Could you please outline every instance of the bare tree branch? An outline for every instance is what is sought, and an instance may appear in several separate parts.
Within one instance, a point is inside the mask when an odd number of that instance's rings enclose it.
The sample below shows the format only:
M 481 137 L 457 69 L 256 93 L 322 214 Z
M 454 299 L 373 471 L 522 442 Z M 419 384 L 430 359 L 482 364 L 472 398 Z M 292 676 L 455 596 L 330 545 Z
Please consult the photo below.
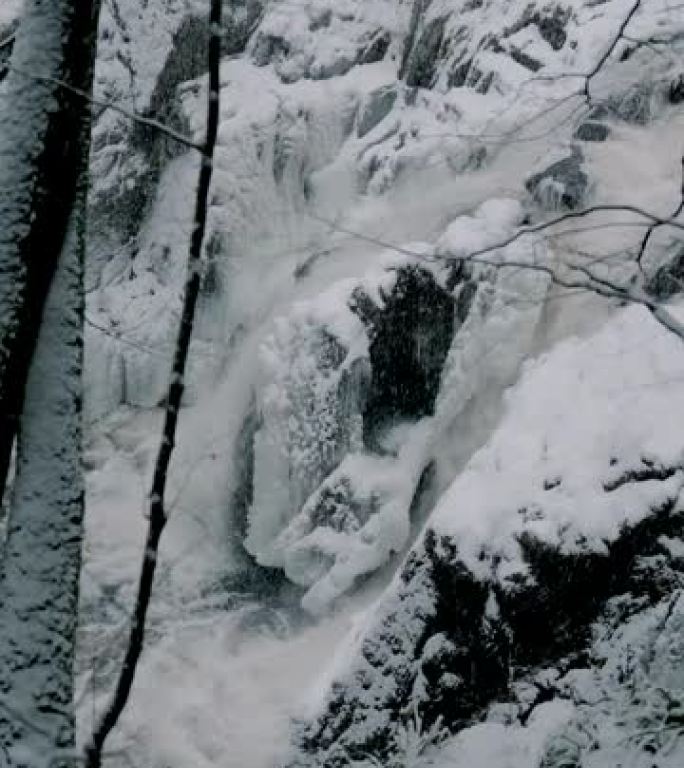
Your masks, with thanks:
M 603 212 L 622 212 L 631 213 L 649 221 L 658 226 L 669 225 L 684 231 L 684 223 L 680 222 L 674 217 L 663 218 L 636 206 L 625 204 L 599 204 L 579 211 L 572 211 L 542 223 L 530 226 L 522 227 L 509 237 L 497 243 L 475 251 L 463 258 L 469 260 L 503 248 L 528 235 L 541 233 L 565 221 L 585 218 L 593 214 Z M 310 212 L 306 214 L 311 218 L 330 227 L 336 231 L 377 246 L 391 250 L 415 258 L 439 260 L 444 260 L 441 256 L 426 257 L 425 255 L 382 239 L 367 235 L 341 226 L 331 219 Z
M 13 33 L 7 37 L 7 38 L 0 42 L 0 51 L 12 45 L 15 41 L 16 33 Z
M 647 251 L 650 239 L 656 230 L 664 224 L 654 223 L 649 227 L 642 240 L 636 258 L 636 262 L 640 269 L 642 269 L 642 263 Z M 680 201 L 673 213 L 671 219 L 678 219 L 684 210 L 684 155 L 682 161 L 681 185 L 680 192 Z
M 168 126 L 153 118 L 147 118 L 112 101 L 100 99 L 59 79 L 34 74 L 7 64 L 0 66 L 0 72 L 11 70 L 22 76 L 35 81 L 52 83 L 69 92 L 84 99 L 92 105 L 100 107 L 102 111 L 99 116 L 108 110 L 114 111 L 137 123 L 153 129 L 166 136 L 170 139 L 196 151 L 203 152 L 203 145 L 196 143 L 190 138 L 176 131 Z
M 516 269 L 541 272 L 549 276 L 553 283 L 565 288 L 586 290 L 607 298 L 618 299 L 643 306 L 648 309 L 657 321 L 684 341 L 684 324 L 677 320 L 667 308 L 651 298 L 639 288 L 632 286 L 620 286 L 597 276 L 585 266 L 565 265 L 567 271 L 578 271 L 586 276 L 587 280 L 578 280 L 562 274 L 552 266 L 529 261 L 512 261 L 498 262 L 484 257 L 508 246 L 528 235 L 542 233 L 567 220 L 583 218 L 598 212 L 629 212 L 649 221 L 656 226 L 670 225 L 684 231 L 684 223 L 677 221 L 675 217 L 663 218 L 632 205 L 602 204 L 579 211 L 566 213 L 549 221 L 519 229 L 508 238 L 460 257 L 443 256 L 439 254 L 427 255 L 344 227 L 329 219 L 310 213 L 310 217 L 329 226 L 334 230 L 371 244 L 417 259 L 427 261 L 442 261 L 448 263 L 466 262 L 477 263 L 498 269 Z
M 616 35 L 607 49 L 590 72 L 585 77 L 585 82 L 583 92 L 587 100 L 591 102 L 590 85 L 592 80 L 601 70 L 614 51 L 620 41 L 623 37 L 624 33 L 641 5 L 642 0 L 636 0 L 636 1 L 624 19 L 619 28 Z
M 184 390 L 184 379 L 200 285 L 201 259 L 207 219 L 209 196 L 219 119 L 222 0 L 212 0 L 210 19 L 208 104 L 206 137 L 202 150 L 202 161 L 196 197 L 194 225 L 191 240 L 182 314 L 168 392 L 162 436 L 154 472 L 149 507 L 149 525 L 128 645 L 114 695 L 86 749 L 86 768 L 100 768 L 104 744 L 127 704 L 144 642 L 145 623 L 150 602 L 158 556 L 159 541 L 167 521 L 165 497 L 169 465 L 175 444 L 178 417 Z

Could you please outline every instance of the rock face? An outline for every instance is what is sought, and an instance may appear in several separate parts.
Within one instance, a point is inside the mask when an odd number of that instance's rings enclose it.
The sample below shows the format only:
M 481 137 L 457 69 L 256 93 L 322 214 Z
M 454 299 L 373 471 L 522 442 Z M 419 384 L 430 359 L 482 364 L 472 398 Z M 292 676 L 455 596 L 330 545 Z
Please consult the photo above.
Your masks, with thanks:
M 446 18 L 434 18 L 425 27 L 409 55 L 406 66 L 406 81 L 409 86 L 422 87 L 426 88 L 432 85 L 440 60 L 440 50 L 444 41 Z
M 206 9 L 192 0 L 165 0 L 165 4 L 148 6 L 138 17 L 138 24 L 157 41 L 152 54 L 143 49 L 145 44 L 136 39 L 143 30 L 133 30 L 135 16 L 130 13 L 125 2 L 105 7 L 102 14 L 98 88 L 119 99 L 129 101 L 144 116 L 153 118 L 182 134 L 189 133 L 189 125 L 182 113 L 177 91 L 179 86 L 200 76 L 206 71 L 206 49 L 208 38 Z M 129 123 L 106 112 L 95 122 L 92 160 L 94 181 L 90 204 L 93 235 L 113 237 L 124 243 L 137 234 L 149 212 L 163 171 L 172 159 L 186 152 L 186 148 L 142 123 Z M 230 4 L 224 15 L 222 43 L 225 55 L 234 55 L 244 50 L 261 9 L 260 0 L 239 0 Z M 105 65 L 110 57 L 116 61 L 117 67 Z M 125 145 L 125 153 L 119 156 L 119 168 L 114 161 Z
M 562 208 L 573 210 L 578 208 L 582 203 L 585 197 L 589 181 L 588 177 L 582 168 L 584 158 L 581 151 L 578 147 L 574 147 L 571 155 L 554 163 L 544 170 L 528 178 L 525 184 L 526 188 L 533 196 L 536 202 L 544 208 L 552 210 Z
M 477 578 L 460 560 L 457 541 L 428 532 L 422 544 L 411 553 L 393 589 L 393 596 L 360 646 L 351 677 L 333 687 L 325 713 L 298 734 L 301 750 L 316 756 L 312 764 L 336 768 L 371 757 L 391 761 L 400 749 L 400 734 L 415 710 L 419 710 L 426 732 L 437 722 L 455 732 L 476 721 L 491 702 L 510 700 L 515 684 L 529 678 L 534 670 L 552 665 L 566 670 L 585 667 L 592 626 L 612 597 L 626 595 L 642 608 L 655 605 L 684 584 L 684 564 L 657 541 L 662 535 L 679 539 L 684 532 L 684 514 L 672 515 L 673 501 L 644 524 L 624 531 L 605 554 L 567 555 L 530 537 L 522 541 L 529 570 L 527 585 L 506 585 Z M 663 569 L 656 579 L 654 569 Z
M 361 113 L 358 120 L 357 131 L 358 138 L 363 138 L 385 119 L 391 111 L 397 100 L 397 89 L 391 86 L 380 89 L 369 95 L 367 102 L 363 106 Z
M 400 764 L 405 732 L 417 711 L 425 734 L 440 725 L 455 733 L 475 722 L 496 702 L 516 702 L 516 692 L 541 669 L 586 670 L 596 623 L 603 621 L 617 597 L 644 612 L 668 599 L 684 585 L 684 561 L 676 544 L 684 534 L 684 471 L 680 447 L 666 448 L 671 432 L 666 421 L 654 426 L 644 412 L 624 423 L 626 400 L 614 404 L 599 418 L 581 392 L 585 386 L 601 400 L 600 390 L 614 398 L 615 388 L 595 384 L 602 379 L 601 363 L 581 364 L 626 332 L 649 336 L 655 327 L 643 328 L 646 315 L 630 311 L 590 342 L 574 342 L 531 368 L 508 403 L 511 416 L 441 500 L 423 537 L 412 551 L 360 637 L 350 663 L 333 684 L 319 717 L 300 726 L 297 737 L 299 756 L 291 765 L 341 766 L 373 758 L 387 764 Z M 552 382 L 576 364 L 587 378 L 578 388 L 574 412 L 553 425 L 547 408 L 560 413 L 562 392 Z M 536 442 L 534 417 L 525 415 L 526 406 L 543 422 L 545 460 L 527 475 L 533 464 L 513 456 L 526 441 Z M 588 450 L 582 467 L 567 473 L 553 469 L 565 451 Z M 659 329 L 656 356 L 664 362 L 677 342 Z M 638 452 L 631 456 L 615 450 L 618 433 Z M 518 701 L 517 716 L 523 724 L 532 710 Z M 681 395 L 672 386 L 668 408 L 677 408 Z M 646 444 L 659 446 L 655 454 L 637 457 Z M 645 397 L 641 406 L 659 413 L 661 407 Z M 525 424 L 531 432 L 523 437 L 519 431 Z M 576 442 L 579 436 L 588 441 L 586 447 Z
M 585 122 L 580 125 L 575 132 L 574 136 L 577 140 L 589 142 L 602 142 L 608 139 L 611 131 L 609 127 L 601 123 L 595 122 Z
M 386 268 L 369 272 L 363 280 L 342 282 L 278 320 L 262 349 L 262 371 L 257 389 L 256 429 L 252 436 L 251 505 L 247 511 L 248 533 L 245 544 L 260 565 L 282 568 L 291 580 L 306 589 L 302 603 L 309 612 L 320 614 L 407 546 L 413 515 L 437 457 L 432 446 L 441 430 L 447 430 L 478 394 L 481 380 L 496 390 L 514 378 L 532 338 L 548 279 L 542 274 L 521 275 L 513 279 L 494 269 L 457 264 L 446 269 L 440 261 L 407 256 L 397 257 Z M 437 246 L 444 255 L 457 254 L 465 244 L 493 241 L 522 218 L 522 207 L 514 200 L 492 200 L 480 207 L 474 216 L 456 217 Z M 516 342 L 487 365 L 474 365 L 489 344 L 498 345 L 502 330 L 516 331 Z M 532 307 L 518 308 L 509 298 L 519 292 L 532 302 Z M 519 258 L 521 250 L 513 246 L 497 258 Z
M 367 327 L 371 373 L 370 387 L 363 415 L 364 423 L 364 439 L 367 446 L 372 447 L 379 431 L 388 424 L 404 420 L 416 420 L 432 414 L 439 387 L 441 374 L 454 332 L 454 300 L 450 293 L 440 286 L 427 270 L 414 267 L 399 270 L 391 294 L 380 293 L 381 306 L 374 305 L 371 299 L 360 290 L 352 296 L 352 308 Z

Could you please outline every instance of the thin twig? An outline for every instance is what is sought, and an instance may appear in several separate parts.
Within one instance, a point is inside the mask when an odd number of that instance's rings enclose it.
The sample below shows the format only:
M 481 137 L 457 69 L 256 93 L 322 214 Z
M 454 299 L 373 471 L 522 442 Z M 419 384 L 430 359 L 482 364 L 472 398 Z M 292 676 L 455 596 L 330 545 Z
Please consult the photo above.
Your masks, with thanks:
M 11 46 L 15 41 L 16 37 L 16 33 L 13 33 L 1 42 L 0 43 L 0 52 L 7 47 Z
M 519 229 L 508 238 L 459 257 L 455 257 L 437 254 L 427 255 L 338 225 L 333 221 L 314 214 L 308 214 L 311 218 L 326 224 L 336 231 L 419 260 L 430 261 L 442 261 L 446 263 L 469 262 L 481 264 L 498 269 L 514 268 L 545 273 L 557 285 L 565 288 L 588 290 L 598 295 L 644 306 L 660 324 L 684 341 L 684 325 L 665 307 L 635 287 L 624 287 L 596 277 L 590 270 L 566 265 L 567 269 L 585 272 L 588 281 L 571 279 L 562 275 L 551 266 L 527 261 L 512 261 L 498 262 L 483 257 L 508 246 L 528 235 L 541 233 L 564 221 L 585 217 L 598 212 L 622 211 L 632 213 L 659 225 L 669 225 L 684 231 L 684 224 L 671 218 L 666 219 L 632 205 L 602 204 L 579 211 L 569 212 L 549 221 Z
M 178 132 L 156 119 L 145 117 L 112 101 L 100 99 L 60 79 L 31 73 L 8 64 L 0 65 L 0 71 L 13 71 L 22 76 L 35 81 L 54 84 L 63 89 L 86 100 L 92 105 L 100 107 L 103 111 L 110 110 L 114 111 L 137 123 L 153 129 L 164 135 L 168 138 L 189 148 L 200 152 L 204 149 L 203 145 L 197 143 L 190 138 Z
M 668 225 L 684 230 L 684 224 L 671 217 L 666 219 L 633 205 L 625 204 L 599 204 L 582 210 L 568 212 L 551 220 L 535 225 L 520 228 L 511 236 L 497 243 L 472 252 L 462 258 L 468 260 L 506 247 L 518 240 L 528 235 L 541 233 L 565 221 L 585 218 L 595 213 L 606 212 L 626 212 L 639 216 L 659 226 Z M 377 246 L 388 249 L 413 258 L 440 260 L 445 260 L 440 256 L 427 256 L 416 251 L 393 243 L 340 226 L 335 221 L 311 212 L 306 214 L 311 218 L 330 227 L 336 231 Z
M 583 92 L 587 100 L 591 102 L 590 86 L 592 79 L 600 72 L 604 65 L 611 56 L 623 36 L 626 29 L 641 5 L 642 0 L 636 0 L 636 1 L 624 19 L 619 28 L 617 34 L 608 48 L 600 58 L 593 69 L 585 76 L 585 82 Z

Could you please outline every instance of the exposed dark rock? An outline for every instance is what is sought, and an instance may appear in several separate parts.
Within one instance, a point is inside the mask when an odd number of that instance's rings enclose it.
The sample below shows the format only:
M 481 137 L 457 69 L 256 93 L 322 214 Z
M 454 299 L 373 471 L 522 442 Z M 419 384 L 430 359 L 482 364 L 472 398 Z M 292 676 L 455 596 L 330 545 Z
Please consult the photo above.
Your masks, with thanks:
M 315 16 L 311 20 L 309 24 L 309 31 L 315 32 L 330 26 L 332 19 L 332 9 L 328 8 L 325 8 Z
M 668 262 L 660 267 L 647 282 L 645 286 L 646 290 L 651 294 L 662 300 L 669 298 L 674 295 L 684 291 L 684 248 L 682 246 Z
M 325 484 L 317 498 L 315 507 L 311 516 L 311 523 L 312 529 L 321 526 L 326 527 L 341 533 L 351 533 L 359 530 L 376 510 L 376 503 L 375 499 L 365 500 L 359 500 L 351 481 L 348 477 L 337 477 L 334 482 Z
M 440 59 L 440 52 L 444 39 L 445 27 L 447 19 L 443 17 L 433 19 L 427 24 L 414 46 L 408 57 L 405 74 L 406 84 L 412 87 L 422 87 L 426 88 L 432 85 Z
M 370 44 L 360 50 L 356 63 L 361 64 L 369 64 L 381 61 L 385 58 L 391 42 L 391 37 L 388 31 L 378 31 L 372 36 Z
M 489 71 L 482 76 L 477 78 L 475 85 L 475 90 L 479 93 L 484 94 L 488 93 L 489 89 L 490 89 L 495 77 L 494 72 Z
M 281 60 L 287 57 L 290 51 L 290 46 L 288 42 L 281 37 L 269 34 L 258 32 L 252 52 L 252 56 L 254 63 L 258 66 L 264 66 Z
M 370 358 L 372 373 L 370 392 L 364 412 L 364 435 L 367 445 L 373 446 L 379 430 L 399 419 L 417 419 L 432 413 L 439 386 L 440 376 L 453 335 L 454 325 L 454 300 L 447 290 L 440 287 L 428 271 L 418 267 L 406 267 L 398 269 L 396 283 L 390 294 L 382 296 L 383 306 L 379 307 L 363 292 L 355 291 L 350 305 L 367 326 L 370 339 Z
M 370 94 L 363 108 L 358 121 L 357 133 L 360 139 L 371 131 L 387 117 L 397 100 L 397 94 L 396 89 L 392 86 L 386 86 L 377 90 Z
M 536 25 L 542 38 L 556 51 L 561 50 L 565 44 L 567 37 L 566 26 L 572 15 L 571 9 L 565 8 L 560 5 L 548 5 L 540 9 L 533 4 L 529 4 L 518 22 L 507 29 L 504 34 L 507 38 L 513 35 L 532 24 Z
M 350 71 L 357 61 L 352 56 L 339 55 L 336 59 L 324 66 L 320 64 L 313 68 L 309 69 L 308 74 L 313 80 L 324 80 L 341 76 Z
M 610 135 L 611 131 L 609 127 L 601 123 L 588 121 L 580 125 L 574 133 L 574 138 L 581 141 L 592 142 L 604 142 Z
M 448 87 L 461 87 L 465 86 L 473 88 L 480 93 L 487 93 L 494 81 L 495 76 L 494 72 L 489 72 L 485 73 L 477 67 L 472 58 L 453 67 L 448 75 L 447 81 Z
M 212 232 L 207 242 L 205 249 L 206 255 L 201 276 L 200 293 L 202 299 L 213 297 L 220 291 L 220 276 L 219 264 L 224 253 L 224 243 L 222 234 L 218 232 Z
M 232 527 L 237 531 L 240 540 L 245 538 L 248 528 L 248 514 L 253 500 L 254 484 L 254 438 L 260 426 L 258 414 L 253 401 L 242 423 L 237 439 L 233 461 L 236 480 L 231 503 L 231 515 Z
M 581 550 L 569 554 L 526 533 L 518 540 L 530 573 L 523 579 L 502 581 L 493 576 L 485 580 L 475 576 L 459 559 L 458 541 L 429 531 L 404 564 L 397 587 L 378 612 L 375 626 L 367 635 L 348 677 L 333 685 L 325 712 L 314 722 L 300 725 L 297 745 L 322 768 L 342 768 L 346 755 L 354 759 L 371 756 L 383 762 L 398 750 L 396 740 L 407 712 L 419 708 L 424 729 L 440 720 L 453 732 L 475 721 L 490 702 L 508 698 L 512 683 L 552 664 L 564 668 L 586 664 L 591 627 L 615 596 L 628 595 L 631 604 L 653 605 L 684 585 L 681 562 L 672 557 L 661 543 L 663 536 L 679 539 L 684 535 L 684 514 L 674 512 L 674 499 L 633 527 L 625 527 L 616 540 L 607 544 L 605 551 Z
M 673 79 L 668 90 L 668 99 L 671 104 L 681 104 L 684 100 L 684 74 L 680 74 L 677 78 Z
M 523 51 L 514 46 L 512 46 L 509 51 L 510 57 L 517 63 L 533 72 L 537 72 L 543 65 L 539 60 L 530 56 Z
M 605 105 L 607 110 L 610 115 L 631 124 L 642 125 L 648 124 L 653 117 L 653 106 L 654 92 L 652 87 L 647 84 L 640 84 L 630 89 L 625 93 L 616 95 L 607 99 Z
M 673 476 L 676 472 L 678 468 L 656 465 L 643 459 L 643 466 L 635 469 L 631 469 L 614 477 L 604 481 L 603 487 L 606 492 L 612 492 L 617 490 L 627 484 L 632 483 L 646 482 L 653 480 L 666 480 Z
M 490 33 L 486 35 L 483 39 L 480 47 L 485 50 L 491 51 L 495 53 L 505 53 L 506 50 L 499 40 L 496 36 Z
M 466 84 L 470 70 L 472 66 L 472 59 L 456 64 L 452 69 L 448 75 L 447 83 L 450 88 L 455 87 L 462 87 Z
M 543 171 L 528 178 L 525 184 L 526 188 L 539 204 L 546 208 L 564 207 L 571 210 L 579 207 L 585 196 L 588 186 L 588 178 L 582 169 L 583 155 L 581 151 L 574 147 L 571 155 L 553 164 Z
M 129 152 L 140 157 L 135 177 L 127 180 L 115 197 L 110 191 L 102 201 L 94 199 L 92 212 L 95 229 L 103 228 L 118 232 L 125 241 L 136 235 L 154 197 L 161 174 L 169 161 L 187 151 L 187 147 L 172 140 L 153 128 L 138 122 L 132 122 L 129 136 L 117 136 L 110 133 L 99 141 L 111 145 L 128 142 Z M 144 111 L 143 116 L 151 117 L 185 135 L 188 131 L 188 127 L 179 110 L 177 90 L 182 83 L 195 79 L 205 72 L 207 67 L 206 53 L 209 39 L 209 25 L 205 17 L 187 16 L 181 23 L 174 36 L 169 55 L 157 79 L 148 107 Z M 239 0 L 231 5 L 232 13 L 226 13 L 222 30 L 222 42 L 224 54 L 231 55 L 244 50 L 261 8 L 259 0 Z M 96 141 L 93 146 L 94 154 L 104 148 Z

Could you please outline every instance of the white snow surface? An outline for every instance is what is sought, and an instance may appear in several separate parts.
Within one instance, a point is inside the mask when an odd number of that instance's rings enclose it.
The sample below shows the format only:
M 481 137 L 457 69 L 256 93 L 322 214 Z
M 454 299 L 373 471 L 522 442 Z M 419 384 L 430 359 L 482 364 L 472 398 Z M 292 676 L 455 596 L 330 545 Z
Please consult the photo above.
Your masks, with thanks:
M 24 2 L 24 0 L 3 0 L 2 6 L 0 6 L 0 26 L 7 26 L 19 18 Z
M 506 413 L 491 440 L 478 452 L 440 500 L 430 521 L 435 530 L 457 537 L 460 555 L 472 571 L 486 577 L 493 558 L 502 558 L 496 572 L 508 575 L 524 569 L 516 544 L 524 531 L 567 552 L 582 548 L 604 551 L 624 526 L 632 527 L 652 511 L 678 499 L 684 482 L 683 453 L 678 415 L 684 412 L 684 350 L 679 339 L 639 306 L 621 312 L 598 333 L 586 339 L 568 339 L 537 360 L 526 365 L 519 384 L 505 396 Z M 652 467 L 672 469 L 673 475 L 666 481 L 654 479 L 640 482 L 629 476 Z M 682 508 L 684 497 L 675 504 L 674 512 Z

